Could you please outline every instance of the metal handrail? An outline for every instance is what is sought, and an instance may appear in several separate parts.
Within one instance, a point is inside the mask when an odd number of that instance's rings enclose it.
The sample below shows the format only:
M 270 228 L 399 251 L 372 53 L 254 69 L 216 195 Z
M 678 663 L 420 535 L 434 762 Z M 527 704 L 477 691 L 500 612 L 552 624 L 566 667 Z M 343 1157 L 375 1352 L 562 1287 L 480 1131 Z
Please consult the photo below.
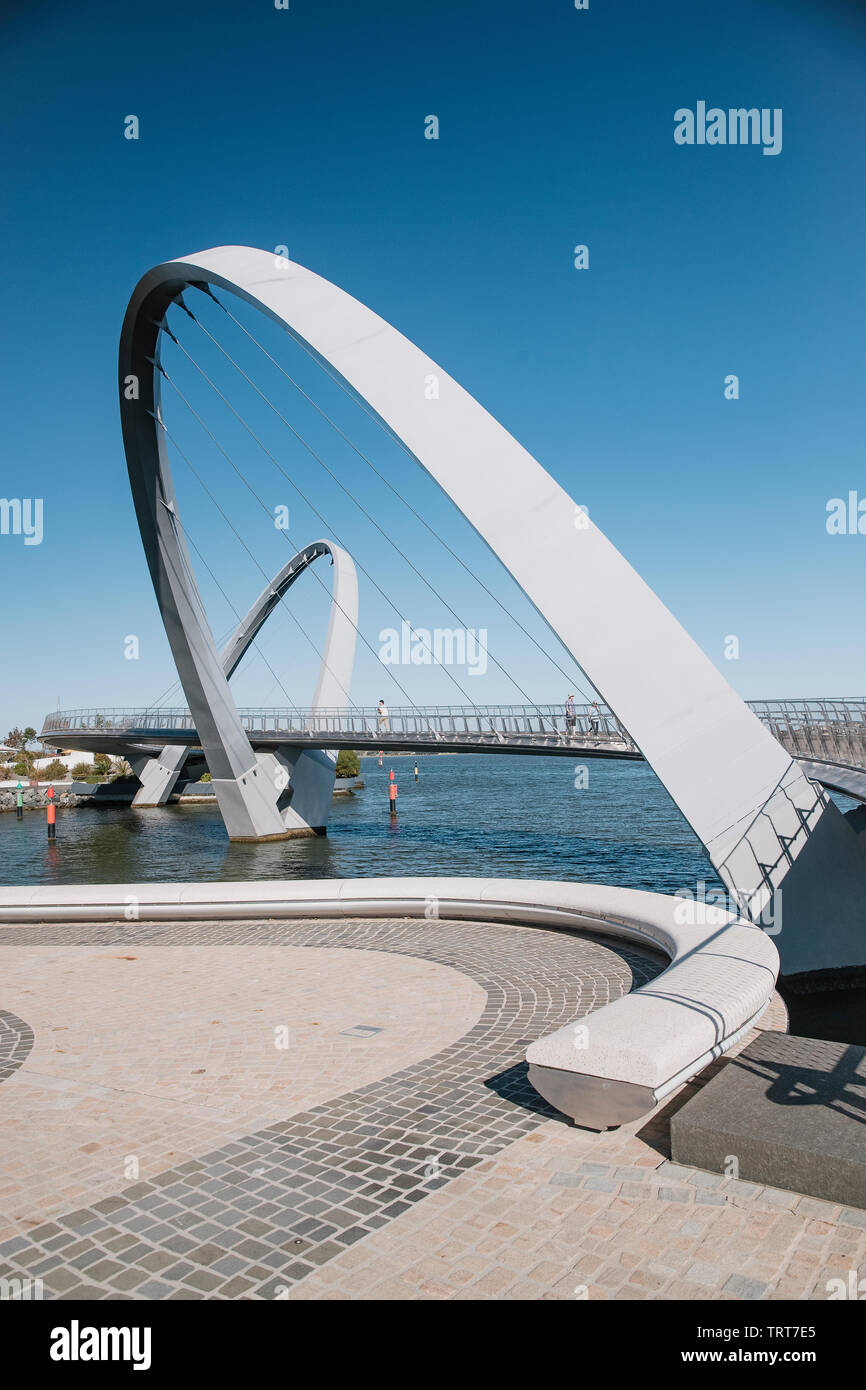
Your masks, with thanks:
M 603 740 L 614 740 L 631 748 L 636 748 L 615 716 L 607 709 L 576 705 L 572 730 L 563 705 L 547 705 L 390 707 L 386 725 L 381 722 L 377 709 L 335 709 L 299 710 L 242 708 L 237 710 L 243 726 L 248 732 L 404 734 L 414 737 L 463 734 L 499 736 L 526 735 L 535 738 L 566 738 L 571 734 Z M 51 712 L 44 721 L 42 735 L 103 730 L 107 732 L 152 731 L 167 732 L 196 727 L 189 708 L 110 707 Z
M 296 710 L 251 707 L 238 710 L 242 725 L 248 733 L 324 734 L 357 735 L 369 738 L 380 733 L 407 737 L 416 742 L 465 737 L 469 741 L 524 738 L 548 745 L 552 741 L 568 746 L 571 741 L 609 743 L 637 754 L 638 748 L 612 711 L 605 706 L 576 705 L 571 727 L 563 703 L 530 705 L 426 706 L 391 706 L 384 727 L 375 708 Z M 866 767 L 866 698 L 749 701 L 749 706 L 792 756 L 854 767 Z M 92 708 L 53 712 L 45 718 L 41 736 L 103 730 L 107 733 L 195 730 L 195 721 L 188 708 L 145 707 Z

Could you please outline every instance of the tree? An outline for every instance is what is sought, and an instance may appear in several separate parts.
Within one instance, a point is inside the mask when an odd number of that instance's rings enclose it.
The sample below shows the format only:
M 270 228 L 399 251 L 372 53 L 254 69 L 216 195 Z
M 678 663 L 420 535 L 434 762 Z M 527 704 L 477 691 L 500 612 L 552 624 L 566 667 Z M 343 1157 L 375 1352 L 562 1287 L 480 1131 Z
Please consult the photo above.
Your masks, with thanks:
M 358 753 L 353 750 L 344 749 L 339 751 L 336 766 L 336 776 L 341 777 L 357 777 L 360 772 L 360 759 Z
M 36 733 L 35 729 L 29 726 L 22 731 L 17 725 L 7 736 L 6 742 L 8 747 L 26 752 L 27 744 L 36 739 Z
M 7 736 L 6 742 L 9 747 L 18 751 L 19 756 L 15 761 L 15 770 L 18 776 L 30 776 L 32 764 L 35 757 L 35 751 L 28 749 L 27 745 L 36 739 L 36 730 L 29 726 L 22 730 L 17 726 L 11 730 Z

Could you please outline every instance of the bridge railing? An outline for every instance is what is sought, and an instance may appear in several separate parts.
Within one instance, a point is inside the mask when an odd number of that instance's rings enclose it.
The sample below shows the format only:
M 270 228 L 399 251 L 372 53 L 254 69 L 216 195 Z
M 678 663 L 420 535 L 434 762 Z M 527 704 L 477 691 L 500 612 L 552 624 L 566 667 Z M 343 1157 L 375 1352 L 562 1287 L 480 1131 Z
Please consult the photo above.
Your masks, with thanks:
M 366 744 L 388 734 L 425 744 L 463 738 L 470 742 L 529 739 L 543 743 L 606 743 L 634 753 L 638 750 L 617 718 L 608 708 L 576 704 L 572 723 L 562 704 L 518 705 L 391 706 L 383 718 L 376 709 L 352 708 L 347 711 L 243 708 L 238 712 L 246 732 L 354 736 Z M 837 699 L 752 701 L 749 705 L 793 757 L 866 768 L 866 699 Z M 188 708 L 143 707 L 88 709 L 53 712 L 46 717 L 41 736 L 69 739 L 75 732 L 118 734 L 135 731 L 164 733 L 169 743 L 172 731 L 193 730 L 196 724 Z
M 586 705 L 576 706 L 571 720 L 562 705 L 500 705 L 389 707 L 387 715 L 380 716 L 377 709 L 301 710 L 240 708 L 238 714 L 247 733 L 326 734 L 355 735 L 368 741 L 387 733 L 431 742 L 461 736 L 495 740 L 512 736 L 565 741 L 570 739 L 611 742 L 637 750 L 616 717 L 608 709 L 595 709 Z M 196 724 L 187 708 L 110 708 L 54 712 L 46 717 L 42 731 L 43 736 L 103 731 L 107 733 L 164 732 L 168 738 L 172 731 L 191 730 Z
M 805 781 L 807 800 L 803 801 L 803 782 L 798 776 L 797 764 L 792 762 L 770 795 L 718 867 L 719 875 L 731 891 L 743 914 L 755 922 L 766 921 L 765 914 L 770 907 L 770 921 L 777 922 L 777 904 L 773 901 L 775 892 L 812 831 L 827 802 L 826 792 L 809 781 Z
M 866 699 L 831 699 L 755 701 L 749 705 L 789 753 L 796 757 L 861 767 L 866 765 Z

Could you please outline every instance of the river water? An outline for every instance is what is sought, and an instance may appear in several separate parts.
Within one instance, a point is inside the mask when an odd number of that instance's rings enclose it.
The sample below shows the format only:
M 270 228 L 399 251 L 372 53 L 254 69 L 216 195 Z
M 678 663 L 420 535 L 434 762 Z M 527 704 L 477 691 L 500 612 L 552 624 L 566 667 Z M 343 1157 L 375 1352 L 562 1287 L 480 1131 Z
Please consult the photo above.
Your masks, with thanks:
M 576 763 L 564 757 L 485 755 L 419 756 L 417 783 L 411 757 L 387 758 L 381 770 L 373 758 L 362 759 L 363 791 L 333 800 L 328 837 L 251 845 L 229 843 L 215 805 L 180 805 L 136 811 L 129 808 L 57 808 L 57 842 L 47 843 L 44 813 L 30 810 L 20 824 L 13 813 L 0 814 L 0 884 L 85 883 L 453 874 L 590 881 L 670 892 L 704 881 L 717 882 L 700 844 L 646 764 L 597 760 L 587 762 L 588 786 L 576 788 Z M 398 782 L 398 817 L 392 822 L 388 809 L 388 771 L 392 766 Z

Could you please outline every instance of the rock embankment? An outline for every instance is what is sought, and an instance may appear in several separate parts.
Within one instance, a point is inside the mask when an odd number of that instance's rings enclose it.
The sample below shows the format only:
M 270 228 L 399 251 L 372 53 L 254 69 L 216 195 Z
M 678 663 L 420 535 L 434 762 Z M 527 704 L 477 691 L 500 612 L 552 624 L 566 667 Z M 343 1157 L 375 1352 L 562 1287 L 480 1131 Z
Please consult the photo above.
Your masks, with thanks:
M 55 795 L 54 800 L 56 805 L 65 806 L 78 806 L 90 798 L 73 793 L 69 785 L 43 783 L 37 788 L 27 786 L 22 788 L 23 805 L 25 810 L 45 809 L 48 802 L 47 793 L 50 785 L 54 785 Z M 14 811 L 17 804 L 15 787 L 0 787 L 0 811 Z
M 111 782 L 91 784 L 80 782 L 41 783 L 38 788 L 28 786 L 22 787 L 24 810 L 44 810 L 48 802 L 47 793 L 50 785 L 54 785 L 55 805 L 65 807 L 85 805 L 109 806 L 114 805 L 129 805 L 140 785 L 135 778 L 118 778 Z M 178 801 L 194 802 L 215 800 L 212 783 L 200 782 L 185 787 L 180 797 L 171 797 L 172 805 Z M 357 777 L 336 779 L 334 796 L 353 795 L 355 790 L 364 788 L 364 779 Z M 0 812 L 16 810 L 16 786 L 7 784 L 0 786 Z

